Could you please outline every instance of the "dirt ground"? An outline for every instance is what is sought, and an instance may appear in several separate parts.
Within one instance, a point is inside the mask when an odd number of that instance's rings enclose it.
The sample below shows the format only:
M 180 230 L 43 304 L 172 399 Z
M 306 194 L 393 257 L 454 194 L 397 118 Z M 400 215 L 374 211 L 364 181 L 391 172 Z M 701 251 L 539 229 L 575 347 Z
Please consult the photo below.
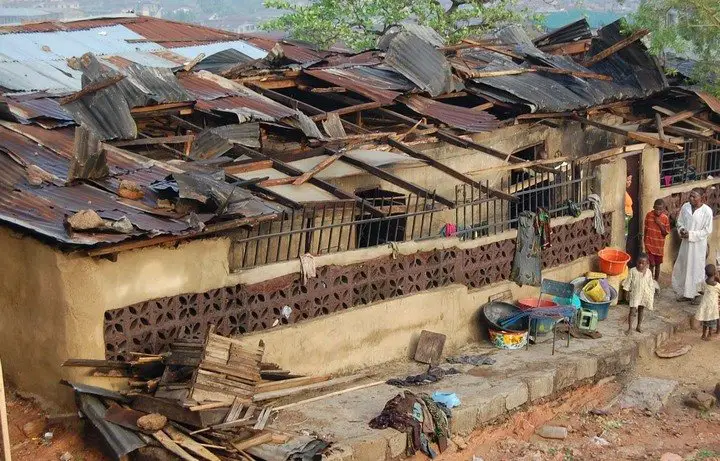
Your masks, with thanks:
M 688 331 L 675 337 L 672 341 L 692 345 L 693 349 L 685 356 L 672 359 L 649 358 L 640 360 L 632 375 L 616 377 L 613 381 L 576 389 L 557 399 L 514 414 L 505 422 L 475 432 L 465 439 L 455 439 L 455 448 L 437 457 L 438 461 L 493 461 L 516 461 L 641 460 L 660 460 L 664 453 L 673 453 L 688 461 L 720 460 L 720 406 L 706 413 L 686 407 L 682 402 L 684 397 L 694 390 L 712 391 L 716 383 L 720 382 L 720 368 L 716 361 L 720 352 L 720 338 L 709 342 L 700 341 L 698 331 Z M 620 409 L 616 401 L 625 384 L 637 376 L 671 379 L 680 383 L 665 407 L 658 413 L 633 409 Z M 544 424 L 567 427 L 569 436 L 563 440 L 544 439 L 535 434 Z M 606 415 L 594 415 L 590 410 L 608 410 Z M 414 460 L 428 459 L 417 454 Z
M 706 413 L 686 407 L 682 402 L 683 397 L 695 390 L 711 391 L 720 380 L 720 367 L 717 362 L 720 351 L 720 337 L 708 342 L 700 341 L 698 331 L 689 331 L 673 337 L 673 341 L 692 345 L 693 349 L 685 356 L 672 359 L 649 358 L 641 359 L 632 375 L 618 376 L 612 381 L 578 388 L 558 398 L 516 413 L 502 423 L 477 431 L 466 438 L 455 438 L 451 449 L 435 459 L 441 461 L 509 461 L 660 460 L 663 453 L 674 453 L 689 461 L 720 460 L 720 407 Z M 45 416 L 35 404 L 12 393 L 8 397 L 8 405 L 13 459 L 22 461 L 59 460 L 63 454 L 69 453 L 74 461 L 99 461 L 108 459 L 100 449 L 100 442 L 77 421 L 36 428 L 36 436 L 28 438 L 23 429 L 27 423 L 45 421 Z M 619 409 L 616 401 L 625 384 L 636 376 L 653 377 L 677 380 L 680 384 L 665 407 L 656 414 L 635 409 Z M 563 440 L 543 439 L 534 433 L 545 424 L 567 427 L 570 434 Z M 607 414 L 593 415 L 590 410 L 607 410 Z M 427 460 L 423 454 L 417 454 L 412 461 Z M 52 431 L 50 440 L 42 435 Z
M 66 461 L 103 461 L 111 459 L 103 455 L 99 447 L 101 442 L 95 438 L 92 433 L 86 434 L 82 423 L 76 418 L 65 419 L 60 423 L 47 424 L 46 416 L 34 402 L 19 396 L 11 389 L 7 397 L 7 404 L 12 456 L 13 461 L 43 461 L 60 460 L 67 452 L 71 458 L 65 457 Z

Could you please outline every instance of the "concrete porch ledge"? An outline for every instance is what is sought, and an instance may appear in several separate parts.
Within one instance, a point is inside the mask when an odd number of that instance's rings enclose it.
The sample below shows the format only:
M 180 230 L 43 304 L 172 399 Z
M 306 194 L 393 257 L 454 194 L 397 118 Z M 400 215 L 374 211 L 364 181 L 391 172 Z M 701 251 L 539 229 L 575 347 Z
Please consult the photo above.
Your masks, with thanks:
M 676 332 L 690 327 L 689 316 L 695 311 L 691 305 L 678 305 L 670 291 L 665 290 L 657 297 L 655 312 L 645 314 L 643 333 L 624 334 L 627 327 L 627 306 L 612 307 L 608 318 L 600 324 L 599 330 L 604 337 L 597 339 L 572 339 L 568 349 L 563 341 L 556 342 L 556 355 L 551 355 L 551 338 L 529 350 L 503 351 L 492 349 L 487 343 L 471 345 L 463 350 L 463 354 L 492 353 L 497 362 L 491 366 L 454 366 L 465 373 L 448 376 L 436 384 L 410 388 L 412 392 L 429 394 L 436 390 L 456 393 L 463 404 L 453 410 L 452 434 L 466 434 L 536 400 L 554 395 L 569 387 L 585 382 L 594 381 L 631 369 L 640 354 L 653 354 L 656 347 Z M 404 457 L 406 442 L 405 434 L 392 429 L 374 430 L 368 426 L 369 421 L 380 413 L 387 401 L 399 393 L 402 389 L 387 385 L 380 385 L 301 405 L 281 412 L 271 427 L 287 431 L 311 431 L 335 443 L 336 452 L 328 458 L 337 461 L 374 461 Z M 413 363 L 396 363 L 373 370 L 376 375 L 366 381 L 375 381 L 393 377 L 402 377 L 424 371 L 424 367 Z

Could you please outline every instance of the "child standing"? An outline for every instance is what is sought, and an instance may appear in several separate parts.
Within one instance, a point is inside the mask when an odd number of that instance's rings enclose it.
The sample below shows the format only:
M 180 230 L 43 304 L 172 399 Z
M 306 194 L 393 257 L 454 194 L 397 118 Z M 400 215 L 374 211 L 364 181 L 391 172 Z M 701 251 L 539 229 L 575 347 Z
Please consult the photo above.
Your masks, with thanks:
M 697 320 L 702 322 L 703 333 L 701 339 L 709 341 L 712 330 L 712 326 L 716 325 L 716 334 L 720 333 L 720 323 L 717 322 L 720 318 L 720 309 L 718 304 L 720 297 L 720 285 L 717 270 L 715 265 L 710 264 L 705 267 L 705 274 L 706 276 L 704 292 L 700 304 L 697 309 L 695 316 Z
M 627 332 L 630 333 L 632 326 L 632 320 L 635 315 L 635 310 L 637 309 L 638 316 L 636 331 L 642 332 L 641 325 L 645 307 L 652 312 L 654 305 L 655 283 L 651 272 L 648 267 L 649 263 L 648 256 L 644 253 L 639 255 L 636 261 L 636 266 L 629 271 L 628 276 L 623 283 L 623 289 L 630 294 L 629 304 L 630 308 L 628 319 L 628 328 Z
M 646 215 L 644 223 L 644 242 L 645 250 L 648 256 L 649 264 L 651 272 L 654 272 L 654 279 L 659 281 L 660 271 L 660 267 L 663 261 L 666 236 L 671 232 L 669 218 L 666 211 L 666 205 L 662 199 L 657 199 L 654 203 L 653 210 Z

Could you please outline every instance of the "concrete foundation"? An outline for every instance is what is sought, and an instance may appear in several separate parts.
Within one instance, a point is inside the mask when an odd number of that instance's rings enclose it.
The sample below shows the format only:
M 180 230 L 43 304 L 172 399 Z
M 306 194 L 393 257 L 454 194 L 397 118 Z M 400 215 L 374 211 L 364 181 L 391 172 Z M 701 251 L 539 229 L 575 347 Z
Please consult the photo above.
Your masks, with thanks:
M 465 347 L 461 353 L 490 353 L 497 361 L 493 366 L 468 367 L 463 374 L 447 376 L 439 383 L 409 389 L 416 393 L 455 392 L 461 400 L 461 405 L 453 410 L 452 425 L 453 434 L 465 435 L 482 426 L 540 399 L 557 395 L 573 386 L 594 381 L 630 370 L 641 354 L 653 354 L 656 346 L 666 340 L 675 332 L 687 328 L 693 308 L 689 305 L 678 306 L 669 289 L 656 299 L 656 310 L 645 317 L 643 333 L 625 334 L 628 306 L 613 307 L 606 321 L 601 322 L 599 330 L 604 337 L 597 339 L 572 339 L 569 349 L 563 341 L 557 344 L 556 355 L 551 355 L 551 344 L 546 341 L 527 350 L 513 351 L 494 350 L 484 342 Z M 395 458 L 404 453 L 405 435 L 391 429 L 380 431 L 369 428 L 368 422 L 380 413 L 386 402 L 400 392 L 399 388 L 383 384 L 283 410 L 272 426 L 280 430 L 313 431 L 335 442 L 344 454 L 331 459 L 350 461 L 375 461 Z M 372 370 L 377 374 L 367 379 L 372 381 L 421 372 L 420 364 L 404 363 Z

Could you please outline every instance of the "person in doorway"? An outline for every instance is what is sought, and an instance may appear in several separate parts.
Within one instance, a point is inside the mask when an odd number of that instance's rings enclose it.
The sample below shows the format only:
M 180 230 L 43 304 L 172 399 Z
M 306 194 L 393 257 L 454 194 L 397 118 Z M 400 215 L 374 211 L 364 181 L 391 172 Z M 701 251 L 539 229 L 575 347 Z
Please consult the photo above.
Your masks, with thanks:
M 720 322 L 719 324 L 720 314 L 719 302 L 720 298 L 720 284 L 716 266 L 712 264 L 708 264 L 705 268 L 705 272 L 706 278 L 704 291 L 702 299 L 695 314 L 695 318 L 702 323 L 702 335 L 701 339 L 708 341 L 711 339 L 712 328 L 715 327 L 715 333 L 719 334 Z
M 712 224 L 713 214 L 711 208 L 703 203 L 704 189 L 696 188 L 691 191 L 689 201 L 682 206 L 677 219 L 677 225 L 678 233 L 682 240 L 677 258 L 672 272 L 672 286 L 680 301 L 692 300 L 696 305 L 700 300 L 698 294 L 705 278 L 705 264 L 707 255 L 708 239 L 712 231 Z
M 650 270 L 653 272 L 655 281 L 659 281 L 660 272 L 660 268 L 663 262 L 666 237 L 671 231 L 669 218 L 666 211 L 665 202 L 661 199 L 657 199 L 654 204 L 653 209 L 646 215 L 644 225 L 644 247 L 649 259 Z
M 649 269 L 649 262 L 647 254 L 642 254 L 637 257 L 635 268 L 630 269 L 628 276 L 623 282 L 623 289 L 629 293 L 629 305 L 630 309 L 628 317 L 628 328 L 627 333 L 631 332 L 636 309 L 637 309 L 637 319 L 636 332 L 642 332 L 641 325 L 645 308 L 652 311 L 654 307 L 654 303 L 655 285 L 652 273 Z
M 625 235 L 626 241 L 629 234 L 629 224 L 633 216 L 633 199 L 628 191 L 632 185 L 633 175 L 627 175 L 626 180 L 626 188 L 624 205 L 625 221 Z

